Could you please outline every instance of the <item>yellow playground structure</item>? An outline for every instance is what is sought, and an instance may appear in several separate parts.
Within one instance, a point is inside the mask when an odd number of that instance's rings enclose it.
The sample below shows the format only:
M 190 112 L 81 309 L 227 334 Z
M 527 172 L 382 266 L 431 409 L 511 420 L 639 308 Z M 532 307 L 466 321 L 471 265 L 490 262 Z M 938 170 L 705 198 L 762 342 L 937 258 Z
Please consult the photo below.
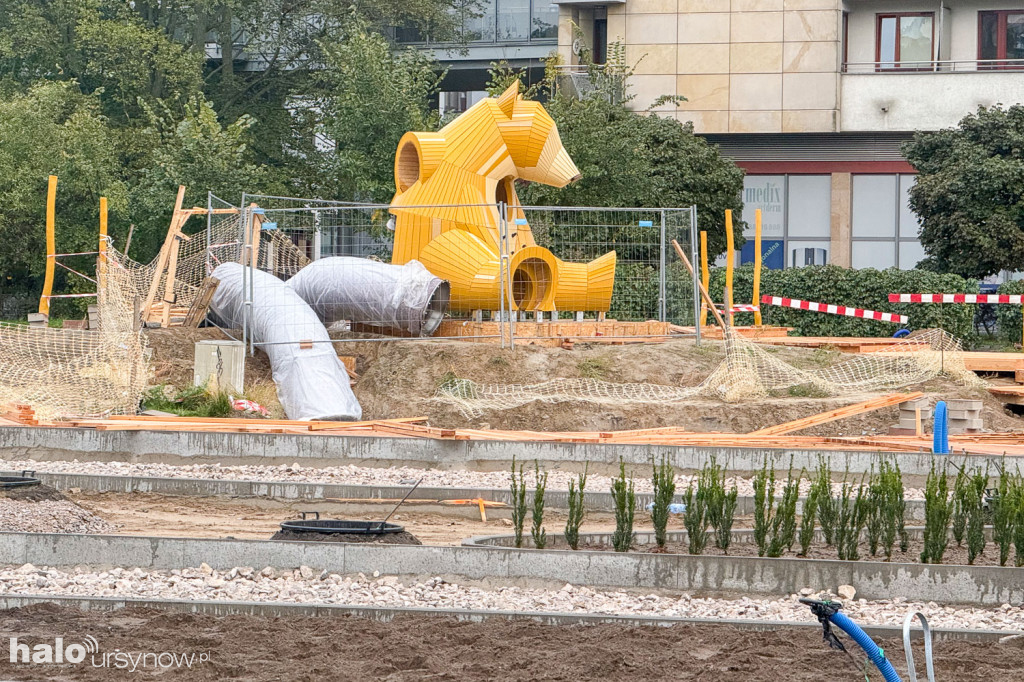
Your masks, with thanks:
M 396 192 L 389 211 L 396 217 L 393 263 L 400 264 L 416 259 L 437 276 L 450 281 L 452 311 L 498 310 L 501 306 L 501 257 L 507 255 L 511 310 L 525 311 L 609 311 L 614 281 L 616 257 L 614 250 L 588 263 L 570 263 L 557 258 L 549 250 L 536 244 L 515 190 L 516 178 L 562 188 L 580 177 L 579 171 L 562 145 L 555 123 L 539 103 L 522 99 L 517 81 L 499 97 L 483 99 L 438 132 L 408 132 L 400 139 L 395 161 Z M 506 205 L 507 216 L 499 215 L 498 205 Z

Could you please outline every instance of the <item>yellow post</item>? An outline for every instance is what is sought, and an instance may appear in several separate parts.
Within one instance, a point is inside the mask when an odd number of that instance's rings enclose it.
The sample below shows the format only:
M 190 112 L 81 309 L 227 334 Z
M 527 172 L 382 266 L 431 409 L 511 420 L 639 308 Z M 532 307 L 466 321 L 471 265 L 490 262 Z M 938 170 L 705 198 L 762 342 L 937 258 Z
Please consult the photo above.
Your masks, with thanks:
M 700 231 L 700 237 L 701 279 L 705 291 L 708 291 L 710 276 L 708 260 L 707 235 L 707 231 Z M 706 304 L 702 303 L 700 325 L 702 327 L 706 326 L 708 312 Z
M 47 253 L 45 267 L 45 274 L 43 288 L 39 306 L 39 313 L 48 316 L 50 307 L 49 303 L 53 285 L 55 265 L 55 197 L 58 177 L 51 174 L 48 179 L 48 190 L 46 208 L 46 245 Z
M 759 309 L 760 301 L 760 281 L 762 264 L 761 259 L 762 217 L 762 213 L 760 208 L 755 211 L 755 234 L 754 257 L 753 289 L 752 304 L 756 307 L 758 307 L 758 311 L 754 313 L 754 323 L 757 327 L 762 325 L 762 317 Z
M 108 226 L 107 203 L 106 197 L 100 197 L 99 222 L 99 236 L 97 270 L 97 276 L 98 290 L 103 288 L 105 284 L 107 257 L 107 244 Z
M 729 208 L 725 212 L 727 247 L 726 286 L 726 294 L 724 303 L 727 309 L 729 326 L 732 327 L 734 323 L 732 310 L 733 306 L 733 293 L 734 259 L 734 244 L 732 212 Z

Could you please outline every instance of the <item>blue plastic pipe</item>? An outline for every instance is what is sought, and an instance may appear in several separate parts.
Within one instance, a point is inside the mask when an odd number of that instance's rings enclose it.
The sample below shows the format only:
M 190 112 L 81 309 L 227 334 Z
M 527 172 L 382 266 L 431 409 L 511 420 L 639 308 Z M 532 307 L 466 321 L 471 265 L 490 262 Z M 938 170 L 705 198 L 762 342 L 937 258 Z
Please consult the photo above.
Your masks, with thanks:
M 886 682 L 902 682 L 895 670 L 884 654 L 883 650 L 855 623 L 842 612 L 836 612 L 829 617 L 830 621 L 853 639 L 866 653 L 882 674 Z
M 935 408 L 933 434 L 933 454 L 949 454 L 947 407 L 945 401 L 937 401 Z

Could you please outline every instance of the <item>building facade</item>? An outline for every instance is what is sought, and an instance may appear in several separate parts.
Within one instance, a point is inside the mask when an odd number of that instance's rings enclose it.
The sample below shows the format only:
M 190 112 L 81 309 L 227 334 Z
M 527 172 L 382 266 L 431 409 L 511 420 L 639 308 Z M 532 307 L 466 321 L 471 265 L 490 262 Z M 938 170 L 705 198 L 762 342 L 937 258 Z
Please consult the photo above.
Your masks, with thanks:
M 918 221 L 906 202 L 914 171 L 900 153 L 900 145 L 916 131 L 948 128 L 981 105 L 1024 103 L 1024 5 L 1006 0 L 829 0 L 554 0 L 559 6 L 558 47 L 563 63 L 576 64 L 584 47 L 600 58 L 609 43 L 622 43 L 628 64 L 637 64 L 631 106 L 642 111 L 663 95 L 684 95 L 686 102 L 654 109 L 660 115 L 687 121 L 746 170 L 744 220 L 752 225 L 754 208 L 763 210 L 764 262 L 774 268 L 826 263 L 856 267 L 914 267 L 924 254 L 917 237 Z M 742 260 L 754 257 L 749 245 Z

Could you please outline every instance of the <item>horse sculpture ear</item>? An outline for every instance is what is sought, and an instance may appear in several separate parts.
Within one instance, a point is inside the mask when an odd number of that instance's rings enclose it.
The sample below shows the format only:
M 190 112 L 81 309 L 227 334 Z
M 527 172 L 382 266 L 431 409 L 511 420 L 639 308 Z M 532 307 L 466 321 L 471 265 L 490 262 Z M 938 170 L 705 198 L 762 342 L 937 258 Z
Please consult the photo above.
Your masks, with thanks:
M 515 101 L 520 98 L 519 94 L 520 84 L 519 80 L 516 80 L 499 96 L 497 104 L 504 114 L 509 118 L 513 116 L 514 105 Z

